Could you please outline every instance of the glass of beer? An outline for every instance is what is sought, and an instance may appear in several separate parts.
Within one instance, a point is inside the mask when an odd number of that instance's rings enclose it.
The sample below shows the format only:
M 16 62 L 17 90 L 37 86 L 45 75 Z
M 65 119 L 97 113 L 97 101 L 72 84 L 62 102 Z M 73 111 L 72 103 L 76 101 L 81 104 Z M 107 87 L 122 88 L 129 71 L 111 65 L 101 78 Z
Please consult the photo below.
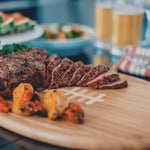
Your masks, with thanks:
M 112 8 L 112 0 L 97 0 L 95 4 L 95 23 L 96 37 L 99 42 L 99 44 L 101 43 L 103 49 L 103 45 L 104 46 L 104 48 L 106 43 L 110 43 L 111 37 L 111 24 Z
M 112 47 L 111 52 L 116 54 L 121 55 L 124 53 L 124 48 L 125 48 L 130 45 L 133 45 L 138 46 L 140 42 L 141 38 L 142 31 L 143 17 L 144 13 L 143 2 L 142 0 L 116 0 L 114 4 L 113 3 L 112 16 L 112 26 L 111 37 Z

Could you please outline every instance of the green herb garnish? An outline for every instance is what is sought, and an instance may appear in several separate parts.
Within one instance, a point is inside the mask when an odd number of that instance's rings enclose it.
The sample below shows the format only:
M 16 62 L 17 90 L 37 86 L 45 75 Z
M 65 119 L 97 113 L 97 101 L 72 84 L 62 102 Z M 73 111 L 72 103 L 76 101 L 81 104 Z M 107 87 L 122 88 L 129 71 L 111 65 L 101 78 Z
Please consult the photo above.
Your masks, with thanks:
M 9 54 L 13 53 L 11 52 L 16 52 L 20 50 L 26 49 L 30 48 L 26 45 L 24 44 L 13 44 L 11 45 L 4 45 L 2 49 L 0 50 L 0 54 L 4 55 Z

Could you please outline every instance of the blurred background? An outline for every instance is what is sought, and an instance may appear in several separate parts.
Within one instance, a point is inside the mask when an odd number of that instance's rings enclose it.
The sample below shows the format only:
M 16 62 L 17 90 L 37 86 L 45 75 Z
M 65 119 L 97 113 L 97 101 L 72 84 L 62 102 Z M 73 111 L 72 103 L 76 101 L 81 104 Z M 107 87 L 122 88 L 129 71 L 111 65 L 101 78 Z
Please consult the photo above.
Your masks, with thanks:
M 71 22 L 75 23 L 88 25 L 94 27 L 94 6 L 96 1 L 92 0 L 0 0 L 0 10 L 3 11 L 10 12 L 14 12 L 18 11 L 23 13 L 24 15 L 32 18 L 33 19 L 37 20 L 38 23 L 42 24 L 46 22 L 52 23 L 55 22 L 61 22 L 59 21 L 66 22 Z M 150 1 L 148 0 L 144 0 L 144 7 L 148 9 L 150 9 Z
M 22 13 L 26 16 L 31 17 L 31 18 L 36 20 L 38 23 L 42 24 L 48 22 L 48 23 L 61 22 L 69 22 L 73 23 L 89 25 L 93 27 L 94 27 L 94 0 L 0 0 L 0 9 L 1 11 L 10 12 L 14 12 L 18 11 Z

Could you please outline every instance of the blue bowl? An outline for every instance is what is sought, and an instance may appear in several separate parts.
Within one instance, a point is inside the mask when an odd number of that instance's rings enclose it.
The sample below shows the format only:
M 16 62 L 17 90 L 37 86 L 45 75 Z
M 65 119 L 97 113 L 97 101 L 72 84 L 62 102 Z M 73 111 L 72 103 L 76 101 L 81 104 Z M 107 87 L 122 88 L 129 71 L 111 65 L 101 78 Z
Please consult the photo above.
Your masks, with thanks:
M 77 25 L 89 36 L 85 39 L 86 38 L 82 38 L 68 39 L 64 41 L 56 40 L 39 39 L 31 41 L 27 43 L 30 47 L 34 47 L 41 48 L 47 50 L 47 56 L 49 56 L 55 53 L 62 57 L 67 56 L 74 56 L 80 54 L 84 49 L 85 48 L 90 45 L 94 43 L 95 39 L 95 30 L 90 27 L 82 25 Z M 58 24 L 49 24 L 50 28 L 51 26 L 55 26 Z

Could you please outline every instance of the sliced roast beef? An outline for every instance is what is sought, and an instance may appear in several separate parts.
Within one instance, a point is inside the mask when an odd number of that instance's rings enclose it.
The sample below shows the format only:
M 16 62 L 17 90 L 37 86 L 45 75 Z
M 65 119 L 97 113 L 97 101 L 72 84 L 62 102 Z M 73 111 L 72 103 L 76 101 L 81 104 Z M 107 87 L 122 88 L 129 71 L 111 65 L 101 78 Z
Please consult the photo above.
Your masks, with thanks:
M 86 86 L 88 85 L 94 88 L 103 89 L 111 89 L 127 87 L 127 81 L 118 79 L 119 75 L 116 73 L 108 72 L 108 68 L 102 65 L 100 65 L 96 67 L 92 67 L 92 65 L 85 65 L 80 61 L 79 61 L 75 63 L 69 59 L 65 57 L 62 61 L 57 55 L 53 55 L 46 60 L 46 51 L 41 49 L 33 48 L 32 49 L 28 49 L 19 51 L 15 53 L 9 54 L 4 56 L 0 56 L 0 95 L 6 99 L 11 98 L 13 89 L 21 82 L 26 83 L 30 83 L 35 89 L 40 87 L 57 88 L 63 85 L 68 86 L 75 85 Z
M 98 76 L 94 79 L 88 82 L 87 85 L 91 87 L 96 89 L 99 88 L 100 85 L 105 84 L 110 82 L 115 81 L 118 79 L 119 79 L 119 74 L 117 73 L 108 71 L 108 72 L 103 73 Z
M 77 69 L 76 70 L 73 74 L 73 75 L 70 81 L 70 85 L 68 86 L 72 86 L 77 84 L 85 73 L 85 67 L 83 66 L 81 67 L 80 67 Z
M 46 65 L 47 67 L 49 63 L 56 60 L 59 60 L 61 58 L 56 54 L 51 55 L 48 59 L 47 57 L 46 63 Z
M 76 62 L 69 66 L 71 67 L 67 70 L 62 78 L 62 85 L 60 86 L 70 86 L 70 82 L 74 72 L 76 71 L 76 69 L 82 66 L 84 66 L 83 62 L 81 61 L 77 61 L 79 62 Z
M 87 86 L 87 83 L 98 76 L 98 75 L 108 71 L 109 69 L 110 68 L 103 66 L 105 65 L 99 65 L 95 67 L 93 67 L 88 71 L 90 72 L 85 73 L 85 74 L 77 84 L 78 85 L 83 86 Z
M 92 64 L 88 64 L 90 65 L 84 65 L 85 71 L 85 73 L 89 72 L 89 70 L 93 67 Z
M 44 87 L 48 87 L 51 83 L 52 75 L 52 71 L 56 66 L 60 64 L 61 60 L 61 58 L 55 54 L 53 55 L 47 59 L 46 63 L 46 67 L 44 68 L 46 68 L 45 73 L 45 82 L 44 80 L 45 84 L 44 82 Z
M 115 89 L 126 88 L 128 85 L 127 80 L 121 79 L 119 79 L 119 80 L 105 84 L 99 86 L 99 89 Z
M 64 58 L 58 66 L 53 69 L 52 73 L 51 86 L 50 84 L 49 88 L 57 88 L 61 86 L 62 84 L 62 78 L 65 73 L 68 69 L 69 69 L 70 65 L 74 62 L 67 58 Z
M 83 75 L 89 71 L 92 67 L 91 63 L 90 65 L 86 65 L 82 66 L 77 69 L 76 70 L 73 74 L 72 78 L 71 78 L 69 86 L 77 85 L 77 84 L 83 76 Z

